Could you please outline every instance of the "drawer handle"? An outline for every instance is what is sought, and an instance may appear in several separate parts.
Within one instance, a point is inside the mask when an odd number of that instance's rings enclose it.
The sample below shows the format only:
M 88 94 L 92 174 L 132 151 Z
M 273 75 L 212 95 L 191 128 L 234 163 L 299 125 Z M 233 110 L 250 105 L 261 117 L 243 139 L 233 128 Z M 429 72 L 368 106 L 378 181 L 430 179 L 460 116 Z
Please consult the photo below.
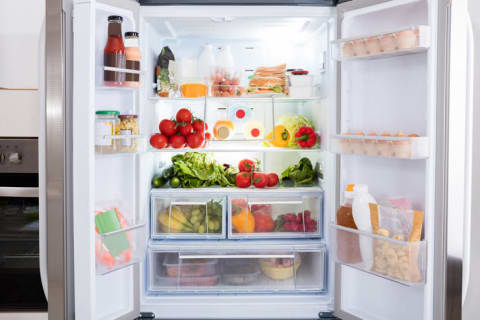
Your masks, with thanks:
M 259 205 L 284 204 L 289 204 L 302 205 L 303 203 L 303 201 L 299 200 L 295 201 L 291 200 L 292 201 L 253 201 L 255 202 L 248 201 L 249 206 L 254 205 Z
M 204 202 L 200 201 L 195 202 L 181 201 L 173 201 L 175 202 L 171 202 L 171 206 L 176 206 L 176 205 L 180 206 L 187 205 L 202 205 L 206 206 L 207 204 L 207 202 L 205 200 Z
M 292 254 L 256 254 L 258 255 L 252 254 L 242 254 L 236 255 L 234 254 L 230 255 L 226 254 L 206 255 L 184 255 L 180 254 L 179 257 L 181 259 L 237 259 L 260 258 L 287 258 L 294 259 L 296 255 Z

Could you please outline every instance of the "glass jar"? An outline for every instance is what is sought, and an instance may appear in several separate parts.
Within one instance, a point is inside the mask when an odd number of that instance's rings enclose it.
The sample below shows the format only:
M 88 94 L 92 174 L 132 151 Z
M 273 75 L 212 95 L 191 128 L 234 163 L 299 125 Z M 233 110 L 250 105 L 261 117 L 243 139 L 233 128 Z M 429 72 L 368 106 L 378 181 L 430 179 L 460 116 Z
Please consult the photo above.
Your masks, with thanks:
M 132 135 L 138 135 L 139 131 L 138 124 L 138 115 L 132 114 L 123 114 L 118 116 L 119 120 L 119 123 L 115 131 L 116 135 L 120 137 L 114 140 L 116 141 L 116 152 L 137 152 L 137 146 L 136 137 L 132 137 Z M 125 136 L 123 138 L 120 136 Z
M 95 151 L 98 153 L 111 153 L 115 152 L 115 145 L 112 136 L 116 135 L 115 134 L 115 129 L 118 124 L 118 119 L 119 111 L 113 110 L 100 110 L 96 112 L 95 131 Z
M 108 16 L 108 37 L 106 45 L 104 49 L 104 66 L 109 67 L 125 69 L 126 67 L 126 54 L 122 36 L 122 31 L 121 26 L 124 19 L 120 16 Z M 117 71 L 104 70 L 104 84 L 108 86 L 123 86 L 125 79 L 125 73 Z
M 138 41 L 139 33 L 137 32 L 125 32 L 126 62 L 126 68 L 131 69 L 136 71 L 140 71 L 140 65 L 141 55 L 140 51 L 138 47 L 139 45 Z M 126 73 L 126 77 L 125 81 L 124 86 L 134 88 L 140 88 L 140 74 L 134 73 Z

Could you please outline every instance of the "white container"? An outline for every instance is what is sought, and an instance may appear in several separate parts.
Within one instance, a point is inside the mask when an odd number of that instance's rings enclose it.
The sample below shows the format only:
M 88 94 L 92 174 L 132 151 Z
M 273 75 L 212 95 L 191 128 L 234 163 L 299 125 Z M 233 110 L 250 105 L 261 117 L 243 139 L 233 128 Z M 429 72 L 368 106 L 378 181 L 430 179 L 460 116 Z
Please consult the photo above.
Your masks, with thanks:
M 289 90 L 289 96 L 293 98 L 308 98 L 313 96 L 313 86 L 304 86 L 300 87 L 290 87 Z
M 352 206 L 352 214 L 356 225 L 359 231 L 363 231 L 368 233 L 372 233 L 372 228 L 371 224 L 369 203 L 376 203 L 375 199 L 368 191 L 368 186 L 366 185 L 358 184 L 354 186 L 354 192 Z M 373 262 L 373 253 L 370 239 L 360 239 L 360 248 L 363 259 L 366 264 Z M 368 268 L 371 268 L 371 265 L 367 265 Z
M 206 80 L 209 79 L 210 75 L 211 74 L 214 67 L 214 59 L 213 46 L 210 44 L 205 44 L 199 58 L 198 65 L 198 75 Z
M 304 87 L 313 86 L 313 77 L 310 75 L 294 75 L 292 74 L 288 76 L 289 82 L 289 86 L 292 87 Z

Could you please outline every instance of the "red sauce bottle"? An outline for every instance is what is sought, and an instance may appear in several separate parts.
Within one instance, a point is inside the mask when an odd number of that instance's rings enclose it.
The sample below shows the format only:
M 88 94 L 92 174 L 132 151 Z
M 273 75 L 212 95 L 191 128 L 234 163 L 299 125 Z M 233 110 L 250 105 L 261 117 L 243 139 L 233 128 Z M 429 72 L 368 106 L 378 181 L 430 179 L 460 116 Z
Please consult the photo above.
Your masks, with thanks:
M 125 49 L 123 41 L 121 26 L 124 19 L 120 16 L 108 16 L 108 39 L 104 51 L 104 66 L 111 67 L 126 69 L 126 58 Z M 108 86 L 123 86 L 126 77 L 124 72 L 104 70 L 104 84 Z

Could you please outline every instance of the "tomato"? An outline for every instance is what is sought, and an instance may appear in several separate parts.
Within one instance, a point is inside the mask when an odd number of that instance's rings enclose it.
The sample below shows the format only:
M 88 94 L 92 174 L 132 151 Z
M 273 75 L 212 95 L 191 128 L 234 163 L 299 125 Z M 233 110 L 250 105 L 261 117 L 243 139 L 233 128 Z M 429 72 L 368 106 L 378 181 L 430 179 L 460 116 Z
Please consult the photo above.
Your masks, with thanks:
M 211 140 L 211 133 L 207 132 L 205 134 L 205 139 L 207 140 Z
M 254 172 L 253 175 L 253 183 L 255 187 L 260 188 L 264 188 L 267 184 L 267 175 L 264 173 L 258 172 Z
M 168 140 L 168 139 L 165 135 L 157 133 L 150 137 L 150 143 L 154 148 L 161 149 L 167 146 Z
M 161 121 L 159 126 L 160 132 L 168 137 L 173 136 L 177 131 L 176 124 L 174 121 L 166 119 L 165 119 Z
M 244 159 L 240 161 L 238 166 L 240 172 L 253 172 L 255 169 L 255 164 L 252 160 L 246 159 Z
M 203 134 L 201 133 L 194 133 L 187 136 L 187 143 L 190 148 L 197 148 L 201 146 L 203 142 Z
M 267 176 L 267 186 L 270 187 L 276 186 L 279 182 L 279 178 L 277 174 L 275 173 L 269 173 Z
M 185 138 L 182 136 L 178 135 L 174 135 L 169 138 L 169 144 L 174 148 L 182 148 L 185 144 Z
M 245 172 L 239 172 L 236 176 L 236 183 L 237 187 L 242 188 L 246 188 L 250 186 L 251 184 L 251 176 L 249 173 Z
M 198 119 L 196 120 L 194 120 L 192 124 L 193 126 L 193 130 L 196 132 L 202 132 L 205 130 L 203 129 L 208 130 L 208 126 L 205 122 L 205 129 L 204 126 L 204 122 L 202 120 Z
M 187 123 L 188 124 L 181 124 L 181 125 L 177 127 L 178 131 L 182 136 L 186 137 L 190 134 L 192 133 L 193 128 L 191 124 Z
M 191 123 L 192 119 L 192 114 L 188 109 L 184 108 L 181 109 L 177 111 L 176 118 L 177 122 Z
M 261 212 L 253 214 L 255 222 L 255 232 L 269 232 L 273 231 L 274 227 L 274 221 L 270 214 L 264 213 L 265 212 Z

